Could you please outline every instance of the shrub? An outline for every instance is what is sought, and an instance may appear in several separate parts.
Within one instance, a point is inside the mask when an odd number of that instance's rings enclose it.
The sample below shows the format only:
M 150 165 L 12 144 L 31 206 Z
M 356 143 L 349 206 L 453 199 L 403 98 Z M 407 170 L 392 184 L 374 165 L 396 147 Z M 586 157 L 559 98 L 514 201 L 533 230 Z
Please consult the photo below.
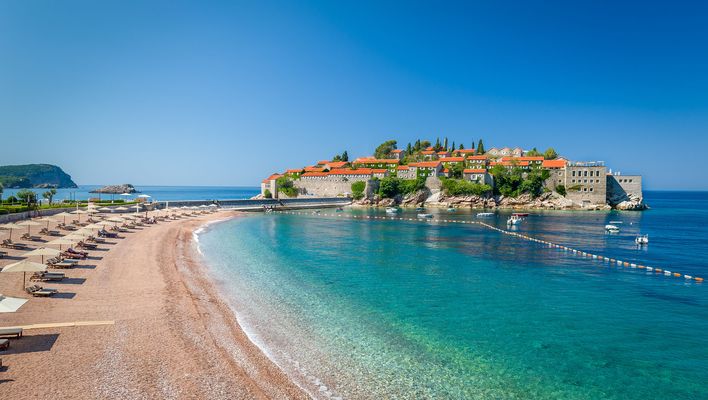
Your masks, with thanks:
M 560 184 L 556 186 L 556 192 L 561 195 L 564 196 L 567 194 L 565 186 L 561 184 Z
M 294 186 L 293 181 L 288 178 L 284 176 L 277 179 L 276 182 L 278 187 L 278 191 L 283 193 L 289 197 L 297 197 L 298 193 L 297 189 Z
M 399 186 L 400 192 L 405 195 L 417 192 L 424 189 L 426 180 L 424 177 L 417 177 L 419 178 L 408 180 L 401 180 Z
M 270 190 L 266 189 L 264 192 L 264 197 L 268 199 L 271 199 L 272 197 L 272 192 L 271 194 Z
M 359 200 L 363 198 L 364 196 L 364 192 L 366 185 L 367 184 L 363 181 L 359 181 L 352 183 L 351 187 L 352 193 L 352 195 L 355 200 Z
M 381 180 L 379 187 L 379 195 L 383 198 L 392 198 L 400 193 L 400 180 L 396 177 L 386 177 Z
M 480 196 L 488 194 L 492 191 L 491 186 L 474 182 L 463 180 L 447 178 L 442 180 L 442 187 L 445 193 L 453 196 L 464 195 L 475 195 Z

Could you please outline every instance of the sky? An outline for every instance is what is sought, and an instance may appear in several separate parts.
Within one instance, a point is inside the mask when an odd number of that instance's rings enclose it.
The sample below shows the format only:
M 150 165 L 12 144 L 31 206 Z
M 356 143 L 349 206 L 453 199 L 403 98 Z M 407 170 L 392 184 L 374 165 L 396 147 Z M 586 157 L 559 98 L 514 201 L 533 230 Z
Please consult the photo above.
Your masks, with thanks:
M 532 1 L 437 2 L 329 1 L 71 1 L 1 0 L 0 5 L 0 164 L 50 163 L 59 165 L 80 184 L 191 185 L 257 186 L 270 173 L 308 165 L 347 150 L 351 157 L 370 155 L 379 143 L 394 138 L 401 147 L 418 138 L 434 141 L 438 136 L 467 146 L 483 138 L 486 147 L 553 148 L 571 160 L 603 160 L 614 171 L 643 175 L 646 189 L 708 190 L 704 166 L 708 137 L 708 2 Z

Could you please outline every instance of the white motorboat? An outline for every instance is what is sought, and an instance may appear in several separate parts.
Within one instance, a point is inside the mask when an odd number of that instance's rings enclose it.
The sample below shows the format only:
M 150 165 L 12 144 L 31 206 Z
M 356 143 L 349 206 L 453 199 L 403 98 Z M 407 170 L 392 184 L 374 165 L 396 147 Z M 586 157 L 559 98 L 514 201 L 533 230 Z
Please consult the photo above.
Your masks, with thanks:
M 456 208 L 452 207 L 448 207 L 447 210 L 449 212 L 455 212 L 456 210 Z
M 520 225 L 523 220 L 523 218 L 515 214 L 511 214 L 513 215 L 507 220 L 507 225 Z
M 605 230 L 608 232 L 612 233 L 616 233 L 620 231 L 619 227 L 615 226 L 617 225 L 607 224 L 609 225 L 605 225 Z
M 648 235 L 638 235 L 635 239 L 635 243 L 636 243 L 639 245 L 643 245 L 648 244 L 649 240 L 649 239 Z
M 400 210 L 398 208 L 394 207 L 386 207 L 385 211 L 386 211 L 387 214 L 395 214 L 399 212 Z
M 416 215 L 418 216 L 416 217 L 421 218 L 426 218 L 428 219 L 433 218 L 433 215 L 429 213 L 420 213 Z
M 492 217 L 496 214 L 495 213 L 489 212 L 481 212 L 476 214 L 476 217 L 481 218 L 485 218 Z

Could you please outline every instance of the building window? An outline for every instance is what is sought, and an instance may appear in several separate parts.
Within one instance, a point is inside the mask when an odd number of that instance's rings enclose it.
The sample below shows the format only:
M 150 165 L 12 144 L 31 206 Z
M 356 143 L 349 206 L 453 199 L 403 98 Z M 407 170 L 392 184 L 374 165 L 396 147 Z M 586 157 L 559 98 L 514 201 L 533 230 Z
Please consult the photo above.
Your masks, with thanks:
M 632 183 L 632 179 L 629 179 L 629 183 Z
M 572 175 L 573 177 L 576 176 L 576 171 L 572 171 Z
M 593 188 L 590 188 L 589 191 L 592 192 L 593 190 Z

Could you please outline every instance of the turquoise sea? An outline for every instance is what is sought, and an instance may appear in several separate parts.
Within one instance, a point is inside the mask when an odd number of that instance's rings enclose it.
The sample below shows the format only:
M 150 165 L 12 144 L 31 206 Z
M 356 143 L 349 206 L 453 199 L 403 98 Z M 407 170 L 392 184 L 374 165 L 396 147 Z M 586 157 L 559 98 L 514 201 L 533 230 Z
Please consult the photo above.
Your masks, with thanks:
M 132 199 L 139 194 L 145 194 L 150 195 L 152 200 L 159 201 L 188 200 L 220 200 L 247 199 L 260 193 L 260 187 L 239 187 L 217 186 L 166 186 L 144 185 L 146 186 L 135 185 L 136 189 L 140 192 L 128 197 L 117 195 L 104 194 L 100 195 L 101 199 Z M 79 185 L 79 188 L 63 189 L 58 189 L 54 201 L 71 200 L 85 200 L 92 198 L 99 197 L 99 195 L 90 193 L 90 191 L 100 188 L 103 185 Z M 3 198 L 13 195 L 20 189 L 6 189 L 4 189 Z M 30 189 L 38 194 L 38 198 L 42 199 L 41 194 L 48 189 Z
M 573 399 L 708 399 L 708 284 L 617 266 L 582 258 L 477 226 L 428 222 L 354 220 L 309 213 L 305 215 L 255 214 L 211 225 L 198 234 L 200 249 L 212 273 L 225 292 L 249 336 L 294 379 L 318 398 Z M 645 212 L 534 212 L 517 230 L 538 238 L 603 255 L 708 278 L 708 193 L 648 192 L 646 198 L 652 209 Z M 475 220 L 473 212 L 432 211 L 445 219 Z M 639 249 L 632 240 L 638 232 L 650 234 L 650 245 Z M 608 221 L 623 221 L 619 235 L 606 234 L 603 228 Z M 345 210 L 342 214 L 384 215 L 378 210 Z M 506 213 L 487 221 L 505 229 Z

